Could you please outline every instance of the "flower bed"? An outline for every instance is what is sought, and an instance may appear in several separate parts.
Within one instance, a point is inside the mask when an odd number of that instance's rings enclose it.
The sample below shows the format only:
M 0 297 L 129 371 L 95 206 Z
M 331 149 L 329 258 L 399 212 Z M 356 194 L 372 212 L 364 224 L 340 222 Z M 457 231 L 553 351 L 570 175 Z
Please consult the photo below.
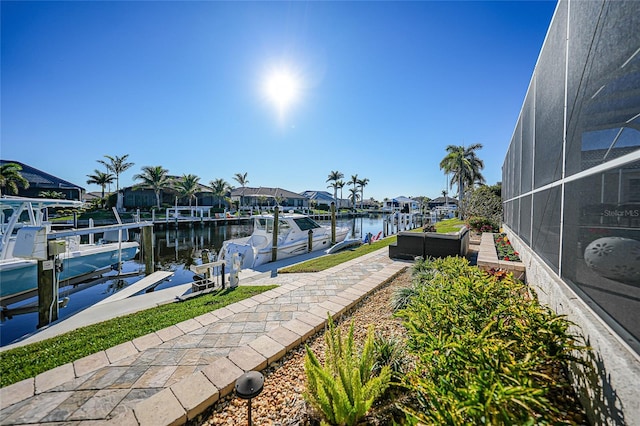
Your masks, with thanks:
M 505 233 L 501 233 L 499 234 L 494 234 L 494 241 L 498 258 L 500 260 L 518 262 L 520 262 L 519 252 L 515 251 L 507 237 Z
M 483 233 L 480 244 L 477 260 L 477 266 L 486 271 L 503 271 L 509 273 L 513 273 L 514 277 L 521 280 L 525 281 L 525 273 L 526 269 L 524 263 L 521 262 L 519 256 L 515 250 L 504 239 L 507 237 L 503 234 Z M 508 259 L 500 259 L 498 253 L 498 248 L 493 235 L 502 235 L 501 245 L 508 247 L 514 252 L 511 255 L 507 254 Z

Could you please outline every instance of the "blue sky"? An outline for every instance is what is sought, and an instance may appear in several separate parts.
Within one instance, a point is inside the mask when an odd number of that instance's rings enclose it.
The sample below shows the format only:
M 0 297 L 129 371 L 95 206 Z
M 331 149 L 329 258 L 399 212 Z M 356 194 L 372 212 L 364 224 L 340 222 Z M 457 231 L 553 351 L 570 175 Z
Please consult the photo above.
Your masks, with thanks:
M 159 2 L 149 1 L 51 2 L 1 1 L 1 159 L 20 161 L 96 192 L 100 187 L 86 184 L 87 175 L 104 168 L 97 160 L 126 154 L 135 165 L 121 176 L 120 187 L 134 184 L 133 176 L 144 166 L 163 166 L 173 175 L 196 174 L 204 184 L 220 177 L 237 186 L 234 173 L 248 173 L 249 186 L 281 187 L 296 192 L 327 189 L 326 177 L 332 170 L 369 179 L 364 198 L 425 195 L 435 199 L 446 186 L 446 177 L 438 167 L 448 145 L 484 144 L 478 154 L 485 163 L 484 175 L 489 185 L 500 181 L 502 163 L 532 74 L 557 2 L 553 1 L 341 2 Z M 300 85 L 296 102 L 282 115 L 264 93 L 264 78 L 274 69 L 288 68 Z

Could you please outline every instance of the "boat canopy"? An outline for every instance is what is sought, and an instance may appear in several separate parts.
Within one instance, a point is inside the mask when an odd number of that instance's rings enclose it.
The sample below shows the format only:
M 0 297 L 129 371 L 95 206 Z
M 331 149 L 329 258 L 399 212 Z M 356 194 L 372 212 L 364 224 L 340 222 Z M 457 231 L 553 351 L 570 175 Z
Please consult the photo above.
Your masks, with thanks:
M 278 234 L 282 234 L 288 232 L 294 224 L 302 231 L 307 231 L 312 229 L 321 228 L 319 224 L 309 217 L 303 215 L 295 216 L 287 216 L 279 218 L 278 223 Z M 273 216 L 256 216 L 254 222 L 255 230 L 262 231 L 266 233 L 273 233 Z

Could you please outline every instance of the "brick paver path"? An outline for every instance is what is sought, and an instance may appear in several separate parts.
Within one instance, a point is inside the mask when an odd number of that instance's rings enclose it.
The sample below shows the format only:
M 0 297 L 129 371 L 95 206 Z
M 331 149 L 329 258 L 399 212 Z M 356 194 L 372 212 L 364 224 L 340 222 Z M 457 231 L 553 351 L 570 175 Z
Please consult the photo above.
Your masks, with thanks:
M 324 327 L 328 313 L 335 317 L 350 309 L 367 294 L 407 267 L 409 263 L 390 259 L 385 248 L 322 272 L 305 274 L 282 274 L 266 280 L 268 284 L 279 284 L 277 288 L 245 300 L 59 367 L 13 385 L 0 389 L 0 425 L 36 424 L 67 425 L 165 425 L 182 424 L 195 417 L 231 391 L 237 378 L 248 370 L 260 371 Z

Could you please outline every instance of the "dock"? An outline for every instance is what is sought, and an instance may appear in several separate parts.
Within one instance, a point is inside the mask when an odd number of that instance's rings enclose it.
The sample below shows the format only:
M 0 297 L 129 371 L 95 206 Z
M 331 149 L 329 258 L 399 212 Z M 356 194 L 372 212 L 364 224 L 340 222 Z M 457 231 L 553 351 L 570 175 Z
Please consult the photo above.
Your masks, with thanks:
M 125 299 L 137 293 L 146 289 L 157 285 L 174 274 L 173 272 L 163 271 L 156 271 L 112 295 L 96 303 L 94 306 L 109 303 L 116 301 Z

